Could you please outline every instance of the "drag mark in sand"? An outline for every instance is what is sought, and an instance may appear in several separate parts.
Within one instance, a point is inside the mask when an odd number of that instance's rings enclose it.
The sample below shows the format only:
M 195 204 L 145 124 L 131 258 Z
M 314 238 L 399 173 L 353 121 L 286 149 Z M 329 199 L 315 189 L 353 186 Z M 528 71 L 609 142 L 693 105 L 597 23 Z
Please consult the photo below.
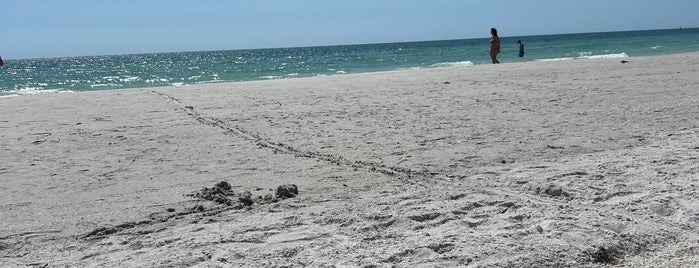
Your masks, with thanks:
M 314 159 L 326 162 L 340 166 L 345 166 L 357 169 L 361 169 L 410 180 L 419 179 L 418 181 L 434 178 L 438 173 L 426 171 L 416 171 L 406 168 L 394 166 L 388 166 L 384 164 L 366 161 L 347 159 L 341 156 L 337 156 L 318 152 L 301 150 L 290 145 L 279 142 L 263 137 L 259 134 L 253 133 L 237 125 L 230 125 L 219 119 L 205 116 L 195 111 L 193 106 L 184 104 L 178 99 L 163 93 L 155 91 L 150 91 L 151 93 L 159 96 L 175 104 L 179 110 L 203 124 L 222 129 L 226 135 L 233 135 L 256 144 L 260 147 L 272 150 L 276 153 L 290 154 L 299 157 Z

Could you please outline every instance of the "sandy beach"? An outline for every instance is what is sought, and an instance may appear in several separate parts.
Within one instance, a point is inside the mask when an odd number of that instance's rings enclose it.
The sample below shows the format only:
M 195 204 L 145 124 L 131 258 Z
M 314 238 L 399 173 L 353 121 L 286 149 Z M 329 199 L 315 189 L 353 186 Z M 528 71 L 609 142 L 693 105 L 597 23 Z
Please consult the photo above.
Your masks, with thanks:
M 456 67 L 264 81 L 70 93 L 0 98 L 0 267 L 572 267 L 695 267 L 699 260 L 699 52 L 655 57 L 615 59 L 573 60 Z M 283 190 L 292 184 L 298 188 L 297 195 Z

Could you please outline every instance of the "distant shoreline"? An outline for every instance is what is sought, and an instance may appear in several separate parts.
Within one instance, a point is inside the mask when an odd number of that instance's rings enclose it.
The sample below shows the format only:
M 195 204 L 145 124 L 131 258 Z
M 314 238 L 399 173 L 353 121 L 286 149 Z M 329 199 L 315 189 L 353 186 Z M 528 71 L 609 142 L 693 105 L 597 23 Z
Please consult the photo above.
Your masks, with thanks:
M 339 74 L 322 76 L 283 78 L 273 79 L 264 79 L 240 81 L 218 81 L 195 84 L 167 85 L 147 87 L 140 87 L 113 89 L 109 89 L 108 91 L 118 90 L 116 91 L 124 90 L 128 91 L 133 90 L 156 90 L 166 88 L 193 88 L 224 87 L 228 85 L 236 85 L 248 83 L 258 83 L 274 81 L 281 81 L 302 79 L 302 80 L 322 77 L 341 76 L 346 76 L 350 77 L 368 75 L 380 75 L 384 73 L 408 72 L 433 69 L 432 70 L 437 71 L 444 68 L 446 72 L 450 69 L 456 69 L 467 70 L 481 67 L 490 66 L 490 64 L 480 64 L 476 65 L 463 65 L 445 66 L 425 68 L 409 68 L 371 72 Z M 621 60 L 632 61 L 636 58 L 652 58 L 675 57 L 679 57 L 683 55 L 692 56 L 699 55 L 699 51 L 695 52 L 684 52 L 671 54 L 630 57 L 614 57 L 610 58 L 606 57 L 592 58 L 576 58 L 556 59 L 516 62 L 507 62 L 500 64 L 504 66 L 526 64 L 524 65 L 547 64 L 556 64 L 556 62 L 577 61 L 608 61 Z M 0 96 L 0 98 L 42 95 L 46 95 L 66 93 L 93 92 L 105 91 L 103 90 L 94 90 L 90 91 L 52 91 L 41 94 L 35 94 L 23 95 L 21 94 Z M 508 71 L 502 67 L 501 71 Z
M 148 87 L 191 85 L 226 82 L 252 81 L 358 73 L 369 73 L 386 71 L 489 64 L 486 39 L 464 39 L 460 40 L 317 47 L 173 53 L 141 54 L 22 60 L 8 60 L 0 70 L 0 95 L 27 95 L 68 91 L 85 91 Z M 699 28 L 695 29 L 640 31 L 519 37 L 502 37 L 502 51 L 497 57 L 504 63 L 561 60 L 607 58 L 618 58 L 666 55 L 699 51 Z M 517 39 L 523 40 L 527 52 L 523 58 L 518 57 Z
M 397 72 L 436 69 L 434 70 L 455 68 L 462 69 L 478 68 L 478 66 L 488 66 L 491 64 L 457 64 L 444 66 L 421 68 L 407 68 L 369 72 L 338 74 L 316 76 L 302 77 L 279 78 L 271 79 L 262 79 L 238 81 L 215 81 L 192 84 L 170 85 L 164 85 L 145 87 L 136 87 L 112 89 L 106 89 L 110 91 L 115 90 L 153 90 L 163 88 L 185 88 L 208 87 L 208 85 L 221 86 L 228 84 L 251 83 L 268 81 L 304 79 L 312 79 L 317 77 L 332 76 L 347 76 L 366 75 Z M 633 60 L 633 58 L 647 58 L 688 55 L 691 56 L 699 53 L 699 51 L 695 52 L 683 52 L 670 54 L 630 57 L 626 56 L 614 57 L 602 57 L 590 58 L 582 57 L 559 59 L 552 59 L 517 62 L 505 62 L 501 64 L 507 66 L 513 64 L 533 64 L 551 62 L 593 60 L 591 61 L 604 60 L 614 60 L 618 59 L 623 60 Z M 99 91 L 105 91 L 103 90 L 75 91 L 69 90 L 49 90 L 44 93 L 29 94 L 0 95 L 0 98 L 40 95 L 48 95 L 66 93 L 88 92 Z M 507 71 L 505 68 L 501 71 Z

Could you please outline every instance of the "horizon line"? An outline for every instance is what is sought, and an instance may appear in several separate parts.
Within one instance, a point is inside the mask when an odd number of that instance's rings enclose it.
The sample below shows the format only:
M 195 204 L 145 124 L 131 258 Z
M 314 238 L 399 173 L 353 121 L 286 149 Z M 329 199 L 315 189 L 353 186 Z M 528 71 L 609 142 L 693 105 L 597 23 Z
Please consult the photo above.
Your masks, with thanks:
M 117 54 L 105 54 L 83 55 L 58 56 L 50 57 L 10 58 L 2 58 L 6 61 L 19 60 L 35 60 L 46 59 L 69 58 L 96 57 L 123 56 L 159 54 L 184 53 L 212 52 L 233 51 L 261 50 L 284 49 L 315 48 L 349 46 L 379 45 L 392 44 L 431 42 L 442 42 L 449 41 L 470 40 L 485 39 L 490 37 L 466 37 L 468 38 L 448 39 L 422 40 L 381 42 L 361 43 L 333 44 L 312 45 L 290 46 L 270 47 L 248 48 L 218 49 L 171 51 L 149 52 L 140 52 Z M 686 30 L 699 29 L 697 26 L 687 27 L 680 26 L 676 28 L 643 29 L 627 30 L 603 31 L 583 32 L 561 33 L 529 34 L 504 36 L 503 38 L 537 37 L 544 36 L 565 35 L 588 34 L 611 33 L 636 32 L 641 31 L 656 31 L 679 30 Z

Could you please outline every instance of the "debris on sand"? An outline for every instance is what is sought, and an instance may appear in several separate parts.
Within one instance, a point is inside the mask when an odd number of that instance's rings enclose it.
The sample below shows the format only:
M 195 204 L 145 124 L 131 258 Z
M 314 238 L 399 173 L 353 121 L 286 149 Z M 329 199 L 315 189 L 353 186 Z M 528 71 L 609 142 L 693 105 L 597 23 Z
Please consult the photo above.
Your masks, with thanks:
M 540 186 L 536 188 L 536 192 L 540 194 L 542 193 L 549 196 L 554 197 L 570 197 L 570 194 L 563 189 L 562 187 L 555 185 L 549 185 L 547 186 Z
M 230 189 L 232 188 L 228 182 L 222 181 L 214 185 L 215 186 L 211 188 L 205 188 L 193 194 L 187 195 L 189 196 L 199 198 L 204 200 L 211 201 L 221 204 L 224 204 L 229 206 L 233 204 L 232 198 L 236 194 Z
M 281 185 L 277 187 L 275 196 L 270 194 L 262 196 L 254 196 L 251 192 L 247 191 L 240 193 L 235 193 L 229 183 L 225 181 L 218 182 L 211 188 L 205 188 L 192 194 L 188 194 L 187 196 L 198 198 L 206 201 L 210 201 L 227 206 L 246 207 L 250 207 L 256 203 L 261 204 L 277 203 L 280 199 L 292 198 L 298 196 L 298 188 L 295 184 L 285 185 Z
M 621 252 L 615 247 L 606 247 L 600 246 L 595 252 L 591 253 L 593 263 L 618 264 L 619 260 L 621 257 Z
M 276 196 L 280 198 L 292 198 L 298 195 L 298 188 L 295 184 L 292 184 L 288 185 L 281 185 L 277 187 L 276 192 Z

